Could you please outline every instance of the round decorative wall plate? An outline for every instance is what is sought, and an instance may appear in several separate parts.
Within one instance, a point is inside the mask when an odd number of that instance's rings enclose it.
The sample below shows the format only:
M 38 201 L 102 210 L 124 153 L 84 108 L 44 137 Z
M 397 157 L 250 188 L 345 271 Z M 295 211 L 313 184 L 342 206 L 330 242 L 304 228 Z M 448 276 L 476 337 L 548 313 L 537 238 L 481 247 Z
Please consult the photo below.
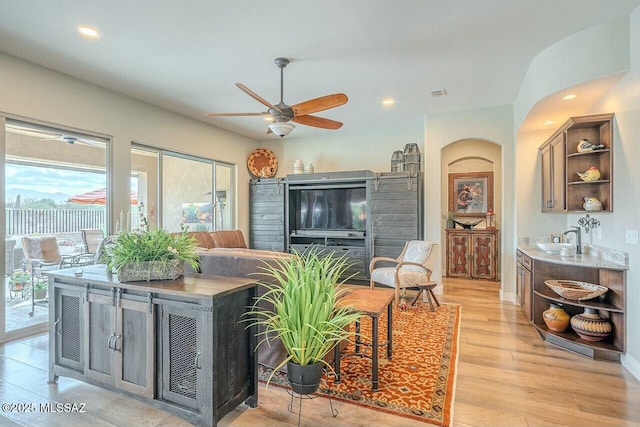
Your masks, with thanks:
M 275 176 L 278 168 L 278 161 L 274 154 L 271 150 L 264 148 L 259 148 L 252 151 L 247 161 L 247 166 L 249 171 L 254 177 L 265 178 L 270 178 Z

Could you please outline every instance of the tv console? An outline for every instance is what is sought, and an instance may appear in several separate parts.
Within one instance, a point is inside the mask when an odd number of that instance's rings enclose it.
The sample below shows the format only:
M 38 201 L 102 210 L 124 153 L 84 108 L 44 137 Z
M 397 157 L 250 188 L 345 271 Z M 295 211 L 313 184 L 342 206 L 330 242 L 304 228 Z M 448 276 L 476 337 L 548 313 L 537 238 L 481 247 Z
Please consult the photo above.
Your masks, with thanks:
M 372 258 L 377 256 L 398 257 L 407 241 L 423 239 L 423 175 L 421 171 L 376 173 L 367 170 L 349 171 L 288 175 L 284 178 L 255 179 L 250 181 L 250 232 L 249 243 L 251 248 L 302 252 L 313 247 L 340 256 L 346 256 L 353 264 L 347 273 L 351 281 L 369 281 L 368 267 Z M 356 193 L 357 200 L 351 200 L 351 204 L 357 206 L 357 215 L 349 214 L 343 206 L 342 213 L 325 210 L 326 224 L 332 225 L 336 215 L 340 218 L 337 229 L 309 228 L 308 221 L 300 218 L 302 190 L 310 190 L 307 194 L 326 189 L 329 196 L 339 198 L 342 189 L 360 189 Z M 307 200 L 307 211 L 312 207 Z M 342 192 L 347 197 L 351 196 L 349 192 Z

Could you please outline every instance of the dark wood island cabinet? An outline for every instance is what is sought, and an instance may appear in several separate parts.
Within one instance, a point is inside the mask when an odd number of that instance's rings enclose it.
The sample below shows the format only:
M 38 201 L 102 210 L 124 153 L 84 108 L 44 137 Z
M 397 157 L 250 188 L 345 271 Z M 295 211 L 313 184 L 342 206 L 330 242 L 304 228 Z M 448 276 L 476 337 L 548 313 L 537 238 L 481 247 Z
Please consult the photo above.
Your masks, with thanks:
M 80 276 L 75 275 L 75 268 L 49 272 L 50 322 L 49 383 L 55 383 L 60 375 L 70 377 L 135 397 L 199 425 L 212 426 L 235 407 L 244 402 L 253 407 L 257 407 L 257 360 L 255 352 L 255 329 L 250 328 L 242 315 L 252 303 L 256 292 L 256 283 L 249 279 L 205 275 L 185 276 L 173 281 L 133 282 L 120 283 L 115 275 L 106 275 L 104 266 L 86 267 Z

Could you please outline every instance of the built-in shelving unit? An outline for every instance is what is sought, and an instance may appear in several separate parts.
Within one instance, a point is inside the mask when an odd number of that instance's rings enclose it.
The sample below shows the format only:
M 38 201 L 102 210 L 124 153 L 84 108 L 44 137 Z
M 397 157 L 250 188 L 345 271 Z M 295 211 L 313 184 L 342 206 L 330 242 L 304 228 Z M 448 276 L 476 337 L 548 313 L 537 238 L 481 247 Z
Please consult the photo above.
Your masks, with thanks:
M 540 148 L 542 159 L 542 175 L 543 189 L 542 212 L 585 212 L 583 205 L 586 197 L 596 197 L 603 205 L 601 212 L 613 212 L 613 114 L 601 114 L 588 116 L 572 117 L 547 140 Z M 600 179 L 592 181 L 583 181 L 577 173 L 586 171 L 594 165 L 600 172 Z M 578 152 L 578 145 L 582 139 L 586 139 L 594 145 L 603 145 L 604 147 L 592 151 Z
M 547 342 L 577 353 L 596 359 L 619 361 L 620 355 L 625 352 L 626 344 L 625 330 L 626 306 L 626 272 L 624 268 L 607 268 L 586 265 L 582 266 L 549 262 L 533 258 L 532 269 L 532 287 L 524 292 L 531 292 L 532 310 L 531 317 L 533 324 L 540 334 Z M 613 331 L 611 335 L 602 341 L 597 342 L 584 340 L 569 327 L 565 332 L 557 332 L 549 330 L 543 320 L 542 313 L 550 307 L 550 303 L 560 304 L 567 313 L 572 316 L 582 313 L 585 308 L 591 308 L 596 310 L 601 318 L 609 319 L 613 326 Z M 546 286 L 544 281 L 553 279 L 574 280 L 603 285 L 610 289 L 602 296 L 593 300 L 578 301 L 562 298 Z

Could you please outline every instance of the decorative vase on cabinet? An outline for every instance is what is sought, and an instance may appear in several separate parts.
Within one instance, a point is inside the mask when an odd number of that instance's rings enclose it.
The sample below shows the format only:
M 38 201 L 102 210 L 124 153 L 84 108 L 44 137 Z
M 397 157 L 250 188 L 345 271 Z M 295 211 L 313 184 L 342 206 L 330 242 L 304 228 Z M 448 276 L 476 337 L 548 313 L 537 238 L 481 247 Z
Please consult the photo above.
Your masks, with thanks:
M 571 325 L 574 331 L 583 339 L 594 342 L 600 341 L 608 337 L 611 333 L 613 329 L 611 321 L 599 317 L 598 310 L 591 308 L 585 308 L 584 312 L 576 315 L 571 318 Z
M 549 330 L 556 332 L 564 332 L 568 326 L 570 322 L 570 318 L 569 314 L 564 311 L 561 305 L 552 303 L 550 303 L 550 307 L 545 311 L 542 314 L 543 319 Z

